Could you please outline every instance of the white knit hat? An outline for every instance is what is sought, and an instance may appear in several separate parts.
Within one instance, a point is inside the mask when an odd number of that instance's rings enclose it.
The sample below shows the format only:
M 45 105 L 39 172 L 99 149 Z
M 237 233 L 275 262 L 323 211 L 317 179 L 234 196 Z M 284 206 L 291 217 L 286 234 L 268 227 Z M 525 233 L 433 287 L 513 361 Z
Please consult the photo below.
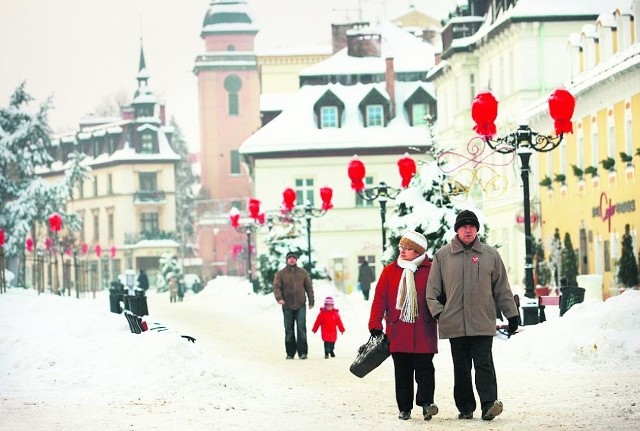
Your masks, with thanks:
M 400 245 L 406 248 L 412 249 L 421 255 L 425 253 L 428 246 L 428 243 L 424 235 L 418 232 L 414 231 L 406 231 L 403 235 L 399 242 Z

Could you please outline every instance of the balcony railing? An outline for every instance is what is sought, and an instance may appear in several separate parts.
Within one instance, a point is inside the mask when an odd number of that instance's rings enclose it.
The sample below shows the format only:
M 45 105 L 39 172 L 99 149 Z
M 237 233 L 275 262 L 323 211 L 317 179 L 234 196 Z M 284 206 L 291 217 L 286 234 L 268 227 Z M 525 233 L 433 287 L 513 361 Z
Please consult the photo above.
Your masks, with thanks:
M 134 193 L 134 203 L 155 203 L 164 202 L 166 199 L 166 195 L 164 191 L 152 190 L 144 190 Z
M 164 239 L 177 240 L 178 238 L 177 232 L 173 231 L 154 230 L 152 231 L 143 231 L 139 233 L 129 233 L 125 234 L 125 244 L 130 245 L 135 244 L 143 240 L 162 240 Z

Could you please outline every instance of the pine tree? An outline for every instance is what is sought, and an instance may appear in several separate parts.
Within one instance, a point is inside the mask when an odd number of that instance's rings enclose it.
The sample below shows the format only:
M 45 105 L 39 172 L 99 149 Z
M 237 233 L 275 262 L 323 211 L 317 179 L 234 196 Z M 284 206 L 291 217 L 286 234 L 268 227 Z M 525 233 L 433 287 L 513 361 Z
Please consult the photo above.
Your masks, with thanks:
M 170 253 L 166 252 L 159 257 L 159 271 L 156 275 L 156 279 L 155 284 L 158 292 L 164 292 L 168 290 L 168 285 L 170 278 L 174 277 L 178 283 L 183 283 L 184 274 L 181 266 L 177 258 Z
M 454 190 L 443 190 L 443 185 L 449 184 L 448 180 L 441 168 L 444 162 L 439 162 L 438 156 L 440 151 L 433 132 L 433 125 L 429 123 L 430 140 L 432 144 L 427 147 L 424 160 L 418 162 L 419 168 L 407 188 L 399 193 L 395 200 L 394 215 L 387 220 L 388 234 L 387 244 L 384 244 L 383 263 L 391 262 L 397 258 L 399 241 L 405 231 L 414 230 L 421 233 L 426 237 L 428 244 L 427 254 L 432 257 L 435 252 L 450 241 L 451 237 L 446 237 L 447 233 L 453 231 L 453 222 L 457 214 L 463 209 L 469 209 L 467 205 L 463 208 L 453 203 L 450 197 Z M 411 204 L 416 202 L 416 195 L 424 199 L 416 209 Z M 485 224 L 481 237 L 484 241 L 488 234 L 488 228 Z M 428 217 L 420 217 L 420 214 L 428 214 Z M 477 210 L 471 209 L 477 214 Z M 435 219 L 435 223 L 430 222 Z
M 560 274 L 562 274 L 562 245 L 561 236 L 558 228 L 556 228 L 553 237 L 551 245 L 551 251 L 549 259 L 551 270 L 552 280 L 556 287 L 560 285 Z
M 298 265 L 303 267 L 308 271 L 312 279 L 325 279 L 329 277 L 326 271 L 316 268 L 316 263 L 314 260 L 310 265 L 307 257 L 308 247 L 306 238 L 298 234 L 299 231 L 294 224 L 287 224 L 280 226 L 274 226 L 263 243 L 268 247 L 266 253 L 258 256 L 257 266 L 258 274 L 258 283 L 260 293 L 267 294 L 273 291 L 272 283 L 276 272 L 284 267 L 286 263 L 286 253 L 293 252 L 299 256 Z
M 175 169 L 176 189 L 181 192 L 176 194 L 176 223 L 178 238 L 181 245 L 181 252 L 184 256 L 185 251 L 185 247 L 191 246 L 193 249 L 194 238 L 195 232 L 194 228 L 195 220 L 195 198 L 194 187 L 199 181 L 198 176 L 194 174 L 191 164 L 188 159 L 189 155 L 188 145 L 184 138 L 181 129 L 173 118 L 171 124 L 174 129 L 174 133 L 171 143 L 171 147 L 180 157 Z
M 570 234 L 567 232 L 564 237 L 564 247 L 562 250 L 562 270 L 561 275 L 567 278 L 567 286 L 577 286 L 577 255 L 572 245 Z
M 627 288 L 638 286 L 638 268 L 633 251 L 633 240 L 630 231 L 630 224 L 625 224 L 625 232 L 622 238 L 621 255 L 619 262 L 618 277 L 618 281 Z
M 545 259 L 545 253 L 544 246 L 541 239 L 538 239 L 536 242 L 534 238 L 533 245 L 534 243 L 534 262 L 535 276 L 537 279 L 537 284 L 541 286 L 546 286 L 549 284 L 551 277 L 551 271 L 548 264 Z
M 72 190 L 86 175 L 88 168 L 82 164 L 83 156 L 76 153 L 71 156 L 69 166 L 65 168 L 65 177 L 57 183 L 49 183 L 36 174 L 38 169 L 50 169 L 54 160 L 50 154 L 52 150 L 48 117 L 50 101 L 43 103 L 35 113 L 28 104 L 34 99 L 25 91 L 25 84 L 23 83 L 14 91 L 7 108 L 0 108 L 0 225 L 8 232 L 5 248 L 6 256 L 10 258 L 10 264 L 19 271 L 22 281 L 24 264 L 20 265 L 19 259 L 24 263 L 25 240 L 29 235 L 36 241 L 48 235 L 47 217 L 55 212 L 62 215 L 65 230 L 80 230 L 81 220 L 74 214 L 66 214 L 65 209 L 67 201 L 72 197 Z

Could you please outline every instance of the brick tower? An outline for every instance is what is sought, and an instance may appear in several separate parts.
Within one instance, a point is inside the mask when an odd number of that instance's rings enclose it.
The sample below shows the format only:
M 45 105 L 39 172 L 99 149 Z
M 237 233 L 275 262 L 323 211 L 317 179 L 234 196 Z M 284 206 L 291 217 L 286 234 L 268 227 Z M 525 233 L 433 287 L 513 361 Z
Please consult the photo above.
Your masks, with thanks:
M 212 0 L 204 20 L 201 35 L 205 43 L 205 52 L 196 58 L 194 72 L 198 80 L 200 135 L 201 193 L 198 209 L 198 232 L 200 252 L 203 259 L 203 275 L 207 277 L 217 274 L 246 275 L 246 258 L 238 258 L 239 249 L 245 244 L 245 235 L 238 233 L 228 225 L 228 213 L 232 206 L 238 207 L 242 212 L 246 211 L 246 203 L 251 194 L 249 175 L 239 156 L 238 149 L 243 142 L 260 127 L 260 117 L 259 102 L 261 90 L 257 59 L 254 50 L 254 39 L 259 30 L 254 23 L 246 0 Z

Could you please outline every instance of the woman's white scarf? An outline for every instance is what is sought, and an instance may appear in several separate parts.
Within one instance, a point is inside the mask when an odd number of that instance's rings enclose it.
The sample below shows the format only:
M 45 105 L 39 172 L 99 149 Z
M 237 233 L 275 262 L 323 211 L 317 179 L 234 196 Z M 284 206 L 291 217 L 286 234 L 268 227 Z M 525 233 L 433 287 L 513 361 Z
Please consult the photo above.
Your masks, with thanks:
M 415 284 L 414 274 L 426 257 L 426 254 L 422 254 L 413 260 L 409 261 L 398 258 L 397 263 L 400 267 L 404 269 L 400 280 L 396 303 L 396 309 L 400 311 L 400 320 L 406 322 L 413 323 L 418 314 L 417 294 Z

